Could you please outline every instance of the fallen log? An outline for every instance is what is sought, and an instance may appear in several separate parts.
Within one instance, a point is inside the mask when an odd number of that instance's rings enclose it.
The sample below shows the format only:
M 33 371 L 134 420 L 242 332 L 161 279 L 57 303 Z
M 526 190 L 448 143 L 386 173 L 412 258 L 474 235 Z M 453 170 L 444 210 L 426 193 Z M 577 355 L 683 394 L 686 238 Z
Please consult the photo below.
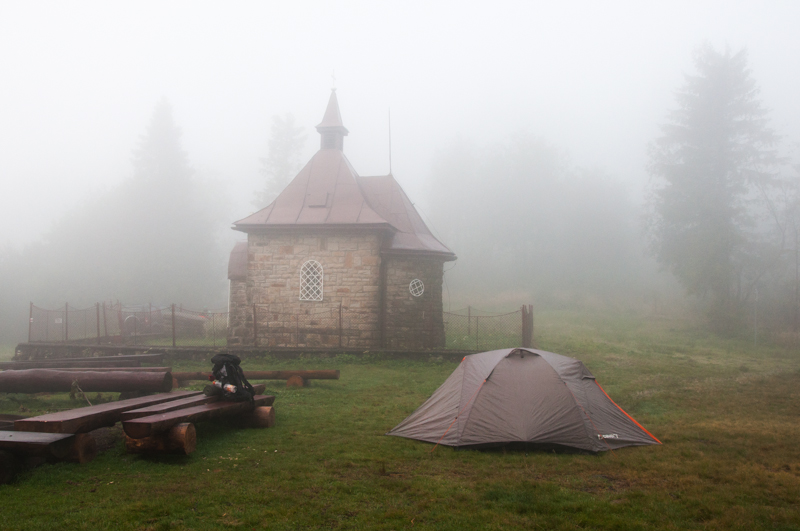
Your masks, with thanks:
M 123 421 L 123 428 L 127 436 L 136 439 L 146 438 L 161 432 L 167 431 L 177 424 L 188 422 L 193 423 L 220 417 L 229 417 L 251 412 L 256 407 L 265 405 L 270 400 L 274 401 L 274 397 L 270 396 L 259 395 L 254 397 L 254 401 L 233 402 L 219 401 L 170 412 Z
M 340 370 L 283 370 L 279 371 L 244 371 L 245 378 L 249 380 L 287 380 L 294 376 L 298 376 L 304 380 L 315 379 L 339 379 L 340 374 Z M 211 372 L 173 372 L 173 377 L 180 381 L 203 380 L 208 380 Z
M 182 423 L 174 426 L 166 432 L 155 434 L 151 436 L 137 439 L 126 436 L 126 451 L 129 453 L 165 453 L 187 455 L 191 454 L 196 448 L 196 430 L 193 424 L 189 423 Z
M 79 372 L 83 371 L 98 372 L 172 372 L 172 367 L 109 367 L 87 366 L 85 367 L 46 367 L 47 370 L 54 370 L 70 372 Z M 19 369 L 12 368 L 4 370 L 28 370 L 32 368 Z
M 0 372 L 0 392 L 9 393 L 70 392 L 75 381 L 83 392 L 122 392 L 133 391 L 168 392 L 172 389 L 173 379 L 170 372 L 130 372 L 126 371 L 112 372 L 77 371 L 60 371 L 48 369 L 26 369 Z
M 175 392 L 159 394 L 107 403 L 17 420 L 13 423 L 15 430 L 22 431 L 48 433 L 81 433 L 88 432 L 101 427 L 112 426 L 119 421 L 122 413 L 126 411 L 189 397 L 201 395 L 201 391 L 179 391 Z
M 275 426 L 275 412 L 273 407 L 265 405 L 265 406 L 256 407 L 252 412 L 243 414 L 241 420 L 241 424 L 243 427 L 254 428 L 269 428 Z
M 11 368 L 20 369 L 60 367 L 83 367 L 92 365 L 105 367 L 138 366 L 143 362 L 154 363 L 160 363 L 163 359 L 165 353 L 154 353 L 150 354 L 123 355 L 115 356 L 87 357 L 66 358 L 0 362 L 0 369 L 6 369 Z

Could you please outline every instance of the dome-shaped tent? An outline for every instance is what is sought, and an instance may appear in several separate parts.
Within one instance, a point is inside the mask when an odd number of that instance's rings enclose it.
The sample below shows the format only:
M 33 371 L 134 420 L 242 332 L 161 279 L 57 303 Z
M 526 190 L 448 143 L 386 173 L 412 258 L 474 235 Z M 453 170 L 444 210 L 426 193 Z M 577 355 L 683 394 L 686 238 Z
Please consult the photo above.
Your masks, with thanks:
M 466 356 L 460 365 L 426 402 L 387 434 L 456 447 L 522 443 L 550 446 L 563 446 L 594 452 L 634 445 L 660 444 L 660 442 L 611 400 L 580 360 L 540 350 L 518 348 L 492 351 Z

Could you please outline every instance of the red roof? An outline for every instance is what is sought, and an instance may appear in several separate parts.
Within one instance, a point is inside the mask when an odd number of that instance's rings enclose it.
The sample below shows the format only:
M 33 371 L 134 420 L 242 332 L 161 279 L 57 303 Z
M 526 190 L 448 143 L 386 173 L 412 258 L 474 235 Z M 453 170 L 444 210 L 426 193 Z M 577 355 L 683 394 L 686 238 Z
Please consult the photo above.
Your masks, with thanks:
M 372 226 L 389 228 L 389 223 L 372 209 L 366 202 L 356 181 L 357 174 L 341 151 L 337 149 L 320 149 L 272 203 L 263 209 L 245 218 L 234 223 L 236 229 L 246 231 L 269 227 L 308 226 Z
M 228 280 L 246 280 L 247 266 L 248 245 L 246 241 L 242 242 L 236 242 L 233 249 L 230 253 L 228 267 Z
M 413 204 L 392 175 L 371 177 L 357 177 L 357 181 L 369 206 L 390 223 L 396 230 L 386 251 L 395 252 L 421 252 L 441 254 L 451 256 L 450 261 L 455 259 L 454 253 L 438 240 L 430 231 L 415 208 Z
M 376 177 L 359 177 L 339 147 L 321 148 L 271 204 L 259 211 L 234 223 L 234 229 L 246 232 L 285 228 L 374 228 L 391 232 L 392 236 L 384 252 L 436 254 L 454 261 L 455 255 L 432 234 L 400 186 L 391 175 Z M 339 135 L 347 134 L 341 119 L 335 92 L 332 92 L 323 120 L 317 128 L 321 132 L 335 130 Z

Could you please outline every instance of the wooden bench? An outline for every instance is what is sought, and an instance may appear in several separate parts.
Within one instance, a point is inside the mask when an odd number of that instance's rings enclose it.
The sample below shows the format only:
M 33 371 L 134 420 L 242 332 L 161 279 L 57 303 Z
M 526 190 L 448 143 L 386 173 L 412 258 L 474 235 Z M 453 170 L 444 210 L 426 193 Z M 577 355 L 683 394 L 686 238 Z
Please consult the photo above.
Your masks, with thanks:
M 101 427 L 112 426 L 120 420 L 123 412 L 169 401 L 201 395 L 202 391 L 176 391 L 169 393 L 164 393 L 107 403 L 17 420 L 14 424 L 15 430 L 45 433 L 85 433 Z
M 86 434 L 64 434 L 14 431 L 0 431 L 0 450 L 14 454 L 37 455 L 45 455 L 61 460 L 71 460 L 82 463 L 90 462 L 96 455 L 97 449 L 93 436 Z
M 126 434 L 126 448 L 129 453 L 147 453 L 151 452 L 189 454 L 194 451 L 196 443 L 196 432 L 193 423 L 219 418 L 238 418 L 244 425 L 252 427 L 274 427 L 275 419 L 274 409 L 270 406 L 274 403 L 274 396 L 264 395 L 256 395 L 252 401 L 230 402 L 221 400 L 219 396 L 190 398 L 180 401 L 188 407 L 173 409 L 173 403 L 145 408 L 128 412 L 123 420 L 123 428 Z

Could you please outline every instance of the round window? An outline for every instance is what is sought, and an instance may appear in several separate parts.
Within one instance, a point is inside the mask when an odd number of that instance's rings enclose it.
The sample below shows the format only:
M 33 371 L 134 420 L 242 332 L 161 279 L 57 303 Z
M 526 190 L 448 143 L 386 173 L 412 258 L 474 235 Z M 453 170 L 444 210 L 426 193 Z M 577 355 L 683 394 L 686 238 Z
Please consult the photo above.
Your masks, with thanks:
M 418 279 L 415 279 L 410 282 L 409 289 L 410 293 L 415 297 L 421 296 L 424 292 L 424 285 L 422 281 Z

